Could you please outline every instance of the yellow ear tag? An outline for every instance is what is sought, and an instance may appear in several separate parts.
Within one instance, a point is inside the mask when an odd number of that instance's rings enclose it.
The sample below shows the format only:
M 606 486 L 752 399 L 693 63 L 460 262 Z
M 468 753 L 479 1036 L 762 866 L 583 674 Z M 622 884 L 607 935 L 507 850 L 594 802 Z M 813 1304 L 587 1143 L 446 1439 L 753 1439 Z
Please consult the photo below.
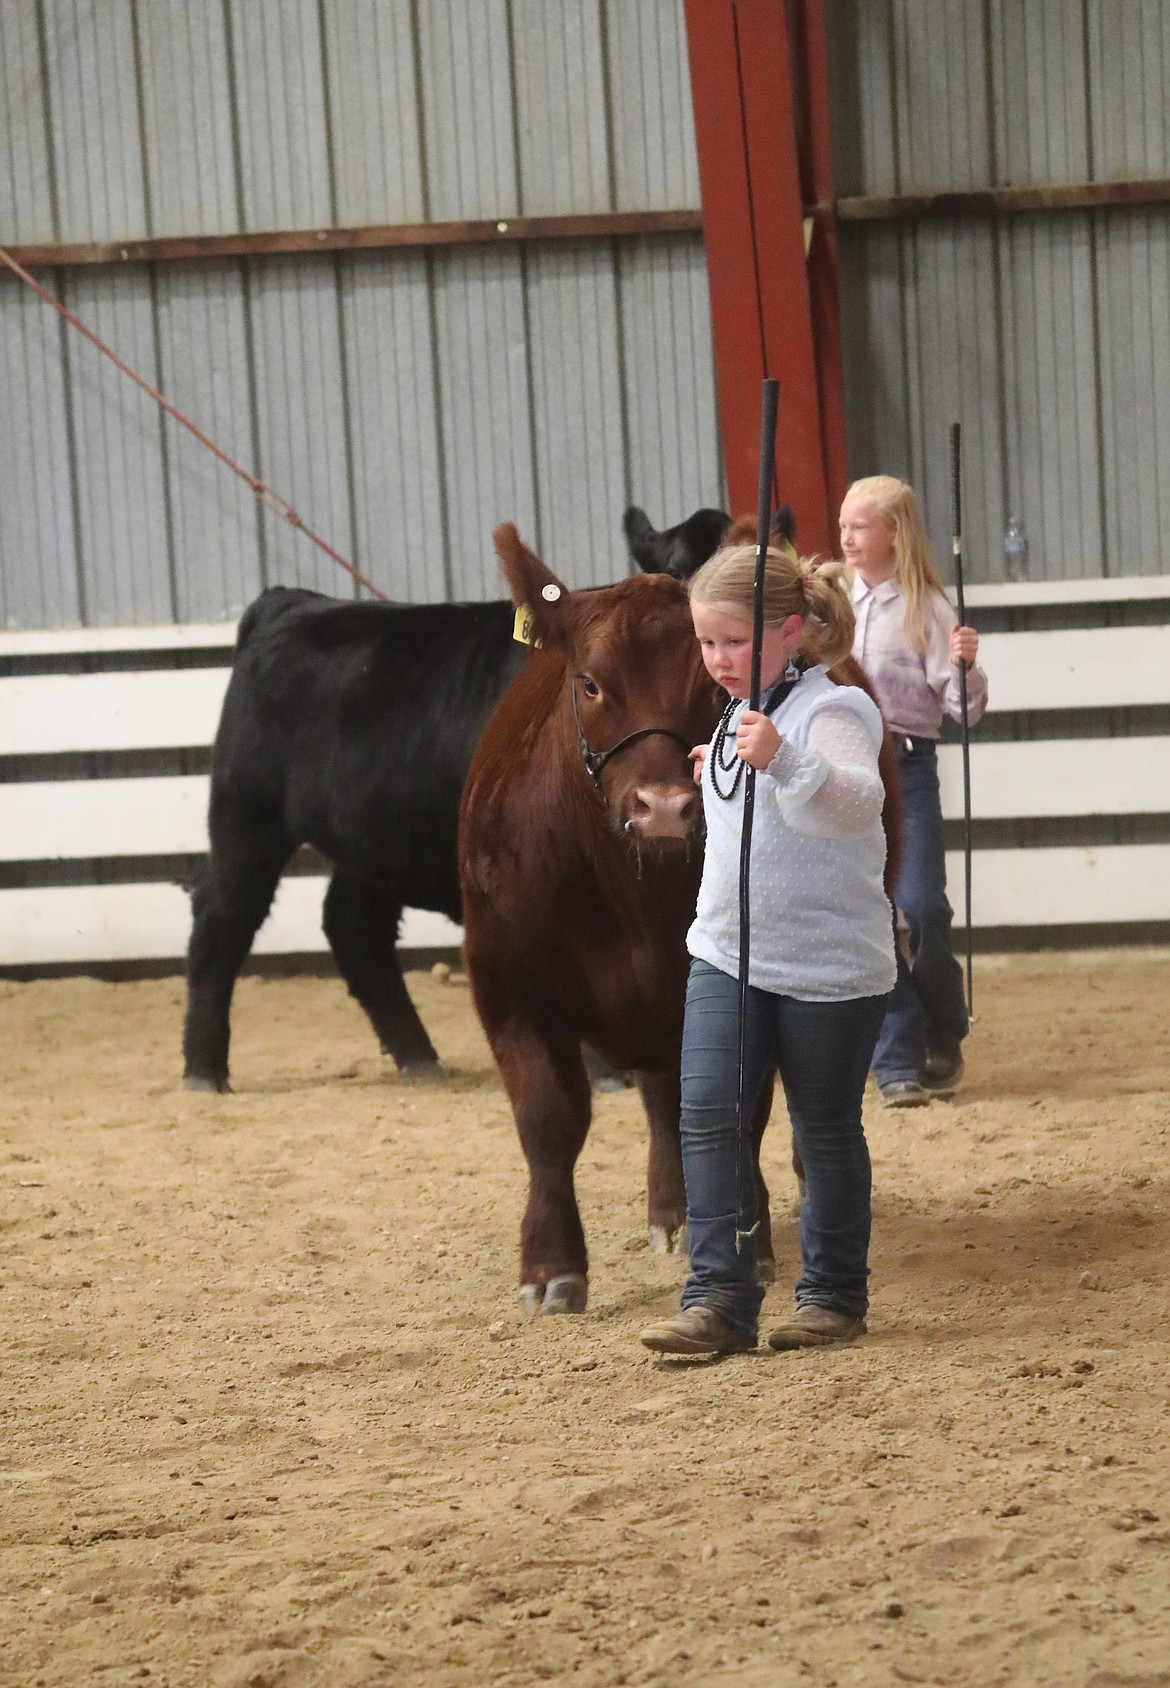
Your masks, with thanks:
M 516 608 L 513 630 L 513 639 L 534 648 L 542 647 L 542 641 L 534 635 L 534 619 L 532 610 L 526 605 L 521 605 Z

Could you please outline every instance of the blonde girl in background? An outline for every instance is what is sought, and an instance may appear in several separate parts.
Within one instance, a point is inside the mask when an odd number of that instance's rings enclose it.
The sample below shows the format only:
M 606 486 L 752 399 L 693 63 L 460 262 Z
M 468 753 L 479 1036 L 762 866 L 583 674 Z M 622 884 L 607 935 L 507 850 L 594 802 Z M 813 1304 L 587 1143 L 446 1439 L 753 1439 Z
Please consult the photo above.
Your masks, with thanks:
M 974 628 L 959 626 L 935 566 L 916 494 L 908 484 L 891 476 L 871 476 L 852 483 L 840 510 L 841 554 L 854 573 L 851 595 L 857 624 L 852 650 L 873 684 L 894 741 L 902 779 L 904 806 L 903 858 L 894 898 L 906 924 L 909 956 L 898 953 L 898 978 L 873 1057 L 873 1072 L 884 1101 L 891 1106 L 915 1106 L 955 1092 L 963 1077 L 962 1040 L 969 1029 L 961 969 L 954 955 L 951 931 L 953 914 L 946 892 L 944 831 L 937 771 L 937 747 L 943 714 L 960 719 L 959 663 L 967 663 L 968 720 L 975 724 L 987 709 L 987 678 L 977 664 L 978 636 Z
M 892 912 L 883 885 L 885 850 L 878 755 L 883 735 L 879 710 L 862 689 L 834 686 L 825 670 L 849 652 L 855 619 L 836 564 L 816 566 L 777 548 L 766 553 L 760 711 L 749 710 L 756 546 L 739 544 L 717 552 L 689 583 L 693 622 L 706 669 L 731 699 L 712 742 L 692 751 L 707 827 L 702 883 L 687 942 L 691 961 L 683 1033 L 681 1137 L 686 1190 L 689 1267 L 680 1313 L 642 1331 L 641 1341 L 656 1352 L 697 1355 L 754 1349 L 761 1301 L 753 1233 L 758 1205 L 750 1134 L 738 1130 L 739 864 L 746 763 L 758 770 L 752 845 L 752 905 L 744 1078 L 750 1110 L 773 1063 L 779 1072 L 806 1181 L 800 1224 L 801 1268 L 793 1314 L 768 1336 L 772 1348 L 792 1349 L 852 1340 L 866 1330 L 871 1165 L 861 1120 L 862 1095 L 895 974 Z M 737 1167 L 744 1244 L 737 1250 Z

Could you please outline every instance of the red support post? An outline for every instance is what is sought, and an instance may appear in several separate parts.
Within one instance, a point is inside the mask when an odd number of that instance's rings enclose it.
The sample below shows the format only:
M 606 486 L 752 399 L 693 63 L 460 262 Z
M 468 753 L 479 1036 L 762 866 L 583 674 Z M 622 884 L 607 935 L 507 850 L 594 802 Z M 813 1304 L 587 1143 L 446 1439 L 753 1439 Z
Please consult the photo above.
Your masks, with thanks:
M 801 549 L 829 553 L 834 547 L 837 504 L 830 492 L 813 308 L 805 257 L 804 214 L 793 75 L 784 0 L 686 0 L 685 6 L 714 339 L 717 389 L 730 503 L 735 514 L 753 509 L 758 457 L 759 384 L 766 375 L 782 382 L 776 468 L 780 498 L 794 505 Z
M 822 444 L 832 532 L 836 539 L 836 514 L 847 487 L 843 362 L 839 310 L 836 193 L 833 169 L 827 38 L 827 0 L 790 0 L 790 14 L 802 96 L 799 126 L 803 159 L 802 179 L 806 205 L 817 207 L 808 259 L 808 274 L 821 414 Z

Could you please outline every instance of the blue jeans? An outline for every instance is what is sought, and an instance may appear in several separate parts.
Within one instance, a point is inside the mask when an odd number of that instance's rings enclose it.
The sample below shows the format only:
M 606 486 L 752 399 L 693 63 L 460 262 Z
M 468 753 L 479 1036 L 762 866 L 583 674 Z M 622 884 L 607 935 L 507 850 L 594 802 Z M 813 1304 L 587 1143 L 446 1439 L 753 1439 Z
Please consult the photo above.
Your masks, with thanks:
M 894 898 L 906 921 L 910 955 L 909 964 L 897 944 L 897 979 L 873 1058 L 873 1074 L 880 1085 L 921 1078 L 927 1053 L 953 1059 L 969 1028 L 961 968 L 954 955 L 951 932 L 953 913 L 946 893 L 944 829 L 939 791 L 936 744 L 930 739 L 894 737 L 901 778 L 904 814 L 903 858 Z
M 866 1312 L 870 1221 L 870 1160 L 861 1121 L 861 1101 L 875 1041 L 889 997 L 881 996 L 834 1002 L 806 1002 L 752 988 L 748 992 L 745 1072 L 749 1117 L 773 1062 L 779 1071 L 806 1180 L 800 1227 L 802 1267 L 795 1298 L 858 1317 Z M 757 1280 L 755 1238 L 745 1238 L 740 1253 L 736 1251 L 737 1149 L 740 1168 L 740 1217 L 744 1231 L 756 1223 L 757 1200 L 750 1126 L 740 1140 L 737 1112 L 738 980 L 698 959 L 690 966 L 683 1036 L 681 1138 L 687 1201 L 689 1269 L 681 1306 L 704 1305 L 754 1336 L 763 1292 Z

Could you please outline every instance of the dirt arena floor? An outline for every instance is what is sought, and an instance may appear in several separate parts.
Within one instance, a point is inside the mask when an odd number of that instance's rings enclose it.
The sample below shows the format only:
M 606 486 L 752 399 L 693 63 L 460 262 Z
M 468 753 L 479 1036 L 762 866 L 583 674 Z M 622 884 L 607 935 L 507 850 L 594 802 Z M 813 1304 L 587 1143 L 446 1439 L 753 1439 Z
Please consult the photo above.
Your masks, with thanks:
M 637 1345 L 640 1324 L 674 1306 L 681 1269 L 644 1248 L 644 1135 L 634 1095 L 600 1097 L 578 1182 L 593 1259 L 588 1315 L 521 1326 L 513 1294 L 523 1171 L 511 1120 L 462 982 L 415 974 L 410 985 L 453 1077 L 444 1089 L 405 1088 L 373 1051 L 367 1026 L 335 981 L 246 979 L 237 992 L 232 1096 L 186 1095 L 177 1084 L 181 983 L 0 982 L 0 1682 L 27 1688 L 143 1683 L 174 1688 L 341 1688 L 361 1684 L 811 1685 L 915 1683 L 1100 1688 L 1170 1684 L 1170 1079 L 1168 951 L 979 959 L 969 1084 L 959 1101 L 896 1115 L 866 1103 L 876 1180 L 872 1334 L 853 1348 L 822 1354 L 741 1356 L 710 1364 L 657 1360 Z M 794 1262 L 793 1187 L 781 1128 L 768 1145 L 781 1276 L 764 1314 L 786 1307 Z

